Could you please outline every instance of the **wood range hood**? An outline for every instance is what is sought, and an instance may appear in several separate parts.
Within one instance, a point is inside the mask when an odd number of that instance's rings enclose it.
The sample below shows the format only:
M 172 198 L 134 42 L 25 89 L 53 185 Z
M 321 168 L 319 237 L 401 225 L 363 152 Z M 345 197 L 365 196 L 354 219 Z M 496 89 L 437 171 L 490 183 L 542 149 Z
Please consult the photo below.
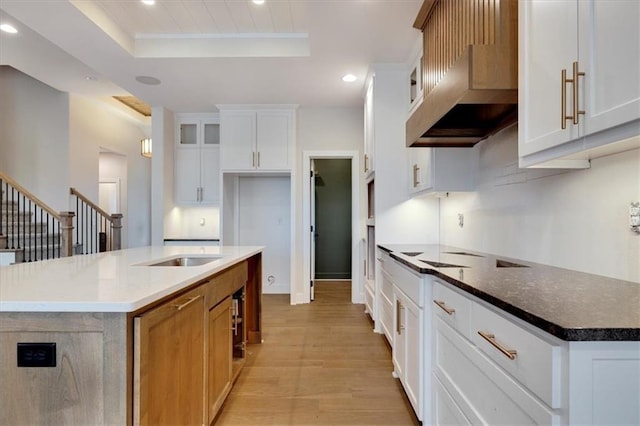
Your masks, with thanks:
M 518 18 L 517 0 L 425 0 L 414 23 L 414 27 L 423 31 L 423 54 L 421 74 L 423 89 L 423 98 L 406 123 L 406 144 L 410 147 L 470 147 L 516 121 L 518 96 L 517 22 Z

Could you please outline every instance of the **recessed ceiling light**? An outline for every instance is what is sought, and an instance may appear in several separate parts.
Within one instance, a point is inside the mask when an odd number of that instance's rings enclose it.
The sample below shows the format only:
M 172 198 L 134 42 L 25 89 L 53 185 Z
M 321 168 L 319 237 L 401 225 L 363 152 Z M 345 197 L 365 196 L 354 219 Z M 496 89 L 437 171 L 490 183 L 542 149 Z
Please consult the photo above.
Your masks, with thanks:
M 345 82 L 353 82 L 357 80 L 357 78 L 355 75 L 351 74 L 347 74 L 343 76 L 342 79 Z
M 141 0 L 142 3 L 146 5 L 153 5 L 155 4 L 155 0 Z
M 154 77 L 150 76 L 137 76 L 136 75 L 135 80 L 143 84 L 150 85 L 158 85 L 162 82 L 160 80 Z
M 265 0 L 252 0 L 254 4 L 259 5 L 261 5 L 265 3 Z
M 0 30 L 4 32 L 14 34 L 18 32 L 16 28 L 9 24 L 1 24 L 0 26 Z

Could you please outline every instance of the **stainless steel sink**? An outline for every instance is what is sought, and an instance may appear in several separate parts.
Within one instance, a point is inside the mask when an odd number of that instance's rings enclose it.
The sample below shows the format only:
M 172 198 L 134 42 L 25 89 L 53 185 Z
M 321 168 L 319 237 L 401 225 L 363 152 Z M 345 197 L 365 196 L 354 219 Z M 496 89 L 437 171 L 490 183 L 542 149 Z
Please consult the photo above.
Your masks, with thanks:
M 222 258 L 223 256 L 214 255 L 212 256 L 180 256 L 164 260 L 159 262 L 147 264 L 146 266 L 175 266 L 180 267 L 199 266 Z

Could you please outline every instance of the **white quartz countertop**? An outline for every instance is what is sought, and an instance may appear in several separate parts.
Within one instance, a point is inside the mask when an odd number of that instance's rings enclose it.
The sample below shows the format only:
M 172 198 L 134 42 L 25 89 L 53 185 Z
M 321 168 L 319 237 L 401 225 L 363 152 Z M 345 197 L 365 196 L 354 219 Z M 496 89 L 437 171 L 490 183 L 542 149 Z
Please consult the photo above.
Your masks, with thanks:
M 263 251 L 263 247 L 225 246 L 219 247 L 201 247 L 149 246 L 89 255 L 83 255 L 0 267 L 0 312 L 132 312 L 161 298 L 181 290 L 215 273 Z M 223 255 L 220 259 L 198 266 L 148 266 L 148 264 L 182 255 L 204 256 L 211 255 Z

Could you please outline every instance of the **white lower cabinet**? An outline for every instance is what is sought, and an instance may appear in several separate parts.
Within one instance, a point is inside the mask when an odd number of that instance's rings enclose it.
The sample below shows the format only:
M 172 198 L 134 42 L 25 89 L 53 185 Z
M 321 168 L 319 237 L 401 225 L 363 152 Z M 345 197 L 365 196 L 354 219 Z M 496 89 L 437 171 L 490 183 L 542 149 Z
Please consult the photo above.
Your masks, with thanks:
M 419 419 L 422 419 L 422 381 L 424 364 L 422 359 L 423 349 L 423 327 L 422 310 L 400 290 L 396 288 L 394 294 L 396 318 L 394 334 L 394 343 L 392 355 L 395 373 L 402 383 L 406 394 L 414 409 Z
M 393 376 L 399 379 L 412 406 L 419 420 L 424 419 L 425 382 L 425 372 L 429 364 L 430 352 L 424 343 L 430 341 L 425 338 L 426 323 L 424 318 L 430 318 L 430 305 L 425 306 L 425 298 L 429 298 L 431 293 L 430 279 L 410 270 L 396 261 L 391 259 L 389 255 L 383 253 L 378 258 L 380 264 L 382 281 L 380 299 L 382 328 L 388 339 L 391 334 L 392 356 L 394 369 Z
M 640 341 L 612 341 L 610 342 L 570 342 L 569 349 L 569 418 L 568 425 L 640 425 Z
M 561 398 L 562 348 L 559 344 L 553 344 L 538 337 L 478 303 L 472 303 L 472 341 L 479 350 L 512 377 L 551 408 L 561 408 L 562 404 Z
M 640 425 L 640 341 L 564 341 L 432 275 L 418 273 L 395 260 L 386 252 L 378 251 L 380 287 L 377 295 L 382 330 L 391 342 L 394 376 L 399 379 L 418 418 L 426 424 L 451 425 Z
M 438 379 L 435 375 L 433 381 L 434 388 L 432 414 L 433 412 L 433 424 L 446 426 L 461 425 L 471 425 L 471 424 L 453 398 Z
M 515 425 L 543 424 L 550 425 L 639 425 L 640 419 L 640 341 L 622 341 L 566 342 L 548 334 L 515 317 L 448 284 L 435 279 L 433 285 L 433 303 L 439 305 L 432 310 L 431 344 L 433 369 L 429 375 L 433 390 L 431 397 L 432 423 L 439 425 L 459 424 L 488 425 L 504 424 Z
M 379 311 L 378 320 L 380 324 L 376 328 L 384 334 L 389 344 L 393 347 L 394 308 L 393 289 L 393 283 L 391 278 L 388 265 L 393 261 L 387 253 L 377 249 L 377 266 L 376 281 L 379 281 L 379 291 L 377 295 L 377 304 Z
M 508 424 L 517 425 L 540 424 L 560 424 L 560 414 L 544 402 L 553 401 L 560 407 L 560 388 L 554 377 L 561 378 L 561 347 L 544 341 L 474 301 L 434 280 L 434 303 L 440 307 L 433 310 L 432 334 L 433 366 L 432 378 L 434 391 L 432 400 L 435 424 L 447 424 L 450 419 L 464 419 L 463 424 Z
M 364 292 L 365 312 L 369 314 L 374 322 L 376 317 L 374 305 L 375 301 L 375 289 L 370 281 L 366 280 L 365 279 Z
M 438 379 L 449 392 L 460 411 L 469 419 L 471 424 L 495 425 L 500 424 L 508 425 L 559 424 L 560 417 L 536 398 L 476 347 L 440 319 L 436 319 L 434 334 L 434 379 Z M 435 393 L 442 392 L 437 387 Z

